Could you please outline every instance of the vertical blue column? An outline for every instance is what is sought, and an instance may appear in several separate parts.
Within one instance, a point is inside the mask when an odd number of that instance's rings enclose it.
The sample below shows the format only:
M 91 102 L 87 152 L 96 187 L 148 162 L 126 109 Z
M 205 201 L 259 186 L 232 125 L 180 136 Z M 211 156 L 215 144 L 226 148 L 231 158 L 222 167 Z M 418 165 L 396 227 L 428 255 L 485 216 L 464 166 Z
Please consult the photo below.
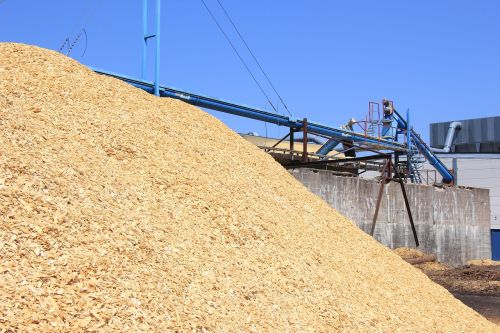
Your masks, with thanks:
M 406 125 L 407 145 L 407 150 L 408 148 L 407 155 L 407 166 L 408 174 L 412 173 L 411 172 L 412 165 L 411 164 L 412 149 L 411 144 L 411 135 L 410 116 L 410 111 L 411 110 L 407 109 L 406 120 Z
M 142 80 L 146 80 L 147 55 L 148 23 L 148 0 L 143 0 L 142 3 L 142 22 L 143 38 L 142 57 L 141 72 L 141 76 Z
M 160 65 L 160 25 L 161 17 L 160 13 L 161 5 L 160 7 L 161 1 L 162 0 L 156 0 L 156 37 L 155 35 L 156 43 L 156 49 L 155 70 L 155 79 L 154 94 L 159 97 Z

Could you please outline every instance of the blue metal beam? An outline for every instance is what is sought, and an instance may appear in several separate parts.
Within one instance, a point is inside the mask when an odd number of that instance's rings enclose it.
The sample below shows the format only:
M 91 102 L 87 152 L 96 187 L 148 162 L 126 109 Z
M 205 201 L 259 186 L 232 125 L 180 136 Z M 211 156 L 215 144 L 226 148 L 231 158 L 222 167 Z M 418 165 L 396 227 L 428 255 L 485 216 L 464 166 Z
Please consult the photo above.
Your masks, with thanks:
M 228 102 L 204 96 L 181 91 L 171 88 L 159 86 L 159 97 L 168 97 L 180 100 L 192 105 L 223 112 L 248 118 L 275 124 L 281 126 L 285 126 L 294 129 L 300 129 L 303 125 L 303 120 L 299 120 L 286 116 Z M 403 152 L 407 152 L 407 146 L 402 143 L 377 138 L 367 137 L 361 134 L 350 131 L 335 128 L 313 122 L 308 122 L 307 126 L 308 132 L 321 135 L 342 141 L 351 141 L 359 145 L 367 144 L 374 146 L 381 150 L 387 150 Z M 443 182 L 448 183 L 452 182 L 454 178 L 452 174 L 414 130 L 410 128 L 409 133 L 416 143 L 418 148 L 426 158 L 436 169 L 443 176 Z M 97 73 L 113 77 L 121 80 L 150 93 L 154 93 L 156 84 L 145 81 L 102 70 L 92 69 Z M 397 123 L 398 128 L 403 129 L 407 129 L 407 124 L 405 120 L 396 113 L 391 116 Z
M 162 97 L 168 97 L 184 101 L 189 104 L 204 108 L 223 112 L 248 118 L 266 122 L 295 129 L 300 129 L 303 125 L 303 120 L 294 119 L 290 117 L 228 102 L 200 95 L 190 93 L 162 86 L 159 86 L 159 95 Z M 401 143 L 391 141 L 372 137 L 367 137 L 362 134 L 331 127 L 317 123 L 308 121 L 308 132 L 338 139 L 340 141 L 351 141 L 360 145 L 365 144 L 378 147 L 382 150 L 402 151 L 406 152 L 406 145 Z M 153 83 L 125 76 L 102 70 L 94 69 L 95 72 L 116 78 L 133 85 L 148 92 L 153 93 L 155 87 Z
M 443 183 L 450 183 L 454 181 L 454 176 L 443 163 L 432 151 L 430 148 L 416 132 L 412 128 L 408 129 L 407 123 L 397 112 L 392 115 L 396 121 L 398 128 L 406 129 L 409 134 L 414 140 L 419 151 L 424 155 L 427 160 L 440 174 L 443 178 Z
M 143 0 L 142 5 L 142 17 L 143 33 L 142 54 L 141 75 L 141 77 L 144 81 L 146 79 L 147 61 L 147 40 L 151 37 L 147 35 L 148 33 L 148 23 L 147 25 L 148 19 L 147 21 L 148 13 L 148 0 Z
M 331 151 L 340 143 L 338 140 L 334 139 L 330 139 L 320 147 L 316 152 L 316 154 L 321 155 L 326 155 Z
M 415 171 L 411 169 L 414 167 L 411 162 L 411 160 L 413 153 L 411 149 L 411 130 L 410 115 L 410 111 L 411 110 L 407 109 L 406 118 L 406 131 L 407 151 L 407 168 L 408 172 L 406 172 L 410 175 Z
M 148 0 L 142 0 L 142 35 L 143 33 L 142 52 L 141 75 L 142 80 L 146 80 L 147 70 L 147 53 L 148 39 L 155 38 L 155 55 L 154 86 L 153 93 L 157 96 L 159 96 L 160 78 L 160 56 L 161 52 L 160 43 L 161 40 L 160 35 L 161 29 L 160 25 L 161 23 L 161 0 L 155 0 L 156 5 L 155 6 L 156 13 L 155 14 L 155 34 L 148 33 Z
M 156 34 L 155 38 L 156 44 L 155 69 L 155 74 L 154 93 L 157 97 L 158 96 L 160 95 L 159 91 L 160 83 L 160 39 L 161 41 L 160 34 L 160 30 L 161 14 L 160 10 L 161 8 L 160 3 L 161 5 L 161 0 L 156 0 Z

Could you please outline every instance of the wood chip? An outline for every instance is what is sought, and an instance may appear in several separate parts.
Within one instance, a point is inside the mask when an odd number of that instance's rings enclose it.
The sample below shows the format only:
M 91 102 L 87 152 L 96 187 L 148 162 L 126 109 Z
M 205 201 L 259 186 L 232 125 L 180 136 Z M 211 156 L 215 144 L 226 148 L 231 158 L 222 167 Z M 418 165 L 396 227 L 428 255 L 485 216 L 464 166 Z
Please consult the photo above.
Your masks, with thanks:
M 497 328 L 396 255 L 359 230 L 355 225 L 308 191 L 271 158 L 204 111 L 175 100 L 155 97 L 112 78 L 101 76 L 61 54 L 35 47 L 10 43 L 0 43 L 0 259 L 0 331 L 200 332 L 361 332 L 494 332 Z

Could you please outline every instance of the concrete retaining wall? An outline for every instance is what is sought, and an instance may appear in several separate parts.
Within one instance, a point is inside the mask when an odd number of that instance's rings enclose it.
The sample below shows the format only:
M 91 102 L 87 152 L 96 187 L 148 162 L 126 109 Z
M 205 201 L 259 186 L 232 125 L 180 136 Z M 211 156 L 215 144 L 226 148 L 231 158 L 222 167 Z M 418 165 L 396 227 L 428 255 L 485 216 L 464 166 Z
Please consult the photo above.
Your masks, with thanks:
M 489 190 L 474 188 L 439 188 L 427 185 L 405 184 L 420 243 L 420 249 L 429 253 L 435 253 L 440 261 L 456 265 L 464 264 L 467 260 L 481 258 L 491 258 Z M 325 200 L 334 208 L 352 220 L 366 232 L 370 230 L 380 183 L 370 180 L 353 177 L 337 176 L 328 171 L 305 169 L 297 169 L 289 171 L 310 190 Z M 399 184 L 393 182 L 386 185 L 375 229 L 375 238 L 385 245 L 391 248 L 415 246 L 403 198 Z

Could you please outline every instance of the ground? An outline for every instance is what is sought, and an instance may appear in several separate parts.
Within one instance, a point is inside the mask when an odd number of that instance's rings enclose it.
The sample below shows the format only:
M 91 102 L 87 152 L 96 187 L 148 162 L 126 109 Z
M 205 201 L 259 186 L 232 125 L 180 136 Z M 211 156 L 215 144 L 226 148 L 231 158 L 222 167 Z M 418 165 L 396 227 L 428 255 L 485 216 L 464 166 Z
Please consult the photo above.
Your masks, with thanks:
M 465 266 L 453 267 L 439 262 L 431 261 L 413 265 L 422 270 L 428 277 L 448 290 L 457 298 L 467 305 L 475 310 L 491 321 L 500 324 L 500 262 L 496 262 L 489 260 L 476 260 L 468 262 Z M 409 249 L 398 249 L 394 251 L 408 261 L 414 260 L 415 258 L 432 257 L 417 250 Z

